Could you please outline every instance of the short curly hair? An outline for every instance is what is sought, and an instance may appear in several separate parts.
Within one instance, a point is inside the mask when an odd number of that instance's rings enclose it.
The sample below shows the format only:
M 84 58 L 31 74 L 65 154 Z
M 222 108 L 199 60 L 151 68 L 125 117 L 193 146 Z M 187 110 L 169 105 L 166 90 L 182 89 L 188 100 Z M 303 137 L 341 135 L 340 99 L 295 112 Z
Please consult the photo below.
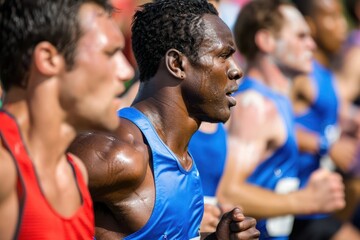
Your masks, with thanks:
M 173 48 L 178 50 L 188 57 L 192 63 L 198 62 L 198 52 L 205 33 L 204 24 L 202 18 L 204 14 L 209 14 L 218 15 L 217 10 L 206 0 L 158 0 L 154 2 L 142 5 L 140 9 L 135 13 L 132 28 L 132 41 L 133 51 L 139 68 L 140 76 L 140 81 L 146 81 L 153 77 L 157 71 L 161 60 L 169 49 Z
M 33 51 L 38 43 L 46 41 L 54 45 L 57 49 L 65 58 L 68 69 L 70 69 L 74 63 L 74 56 L 78 41 L 82 34 L 78 20 L 78 12 L 83 3 L 94 3 L 102 7 L 111 14 L 113 9 L 106 0 L 4 0 L 0 1 L 0 77 L 4 90 L 7 91 L 13 86 L 26 87 L 28 73 L 32 58 Z

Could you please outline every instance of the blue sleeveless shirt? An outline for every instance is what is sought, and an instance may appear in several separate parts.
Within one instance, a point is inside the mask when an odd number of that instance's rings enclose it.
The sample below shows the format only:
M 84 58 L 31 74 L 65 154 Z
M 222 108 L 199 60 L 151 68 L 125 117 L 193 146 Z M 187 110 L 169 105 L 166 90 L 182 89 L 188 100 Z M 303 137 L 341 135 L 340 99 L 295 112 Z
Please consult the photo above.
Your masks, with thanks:
M 199 174 L 194 161 L 190 170 L 186 171 L 178 161 L 176 156 L 165 144 L 158 135 L 148 118 L 135 108 L 123 108 L 118 113 L 119 117 L 127 119 L 136 125 L 144 135 L 152 153 L 152 159 L 155 188 L 155 201 L 152 213 L 147 223 L 138 231 L 126 237 L 125 239 L 137 239 L 142 240 L 147 239 L 151 240 L 160 239 L 178 239 L 176 240 L 200 239 L 199 231 L 200 225 L 204 210 L 203 205 L 203 196 Z
M 203 189 L 204 195 L 210 197 L 215 197 L 217 188 L 223 173 L 224 167 L 226 162 L 227 154 L 227 136 L 226 131 L 222 123 L 218 123 L 216 132 L 210 133 L 206 133 L 199 130 L 193 135 L 191 139 L 188 147 L 190 152 L 194 158 L 199 171 Z
M 294 128 L 294 117 L 291 104 L 288 98 L 275 92 L 262 83 L 260 83 L 253 79 L 246 77 L 243 82 L 239 87 L 237 94 L 242 93 L 249 90 L 256 91 L 267 99 L 272 101 L 276 106 L 279 113 L 282 118 L 286 128 L 287 138 L 284 144 L 278 149 L 268 158 L 262 162 L 248 178 L 247 182 L 275 192 L 281 194 L 283 194 L 297 190 L 299 185 L 297 156 L 298 152 Z M 260 239 L 287 239 L 291 232 L 294 218 L 293 216 L 288 215 L 286 216 L 258 220 L 257 227 L 261 234 Z
M 296 114 L 295 118 L 298 125 L 304 128 L 316 133 L 320 136 L 329 139 L 333 138 L 333 135 L 337 135 L 338 123 L 338 98 L 335 90 L 333 73 L 315 61 L 313 63 L 313 71 L 310 76 L 311 82 L 315 90 L 316 94 L 315 100 L 307 111 L 301 114 Z M 303 152 L 301 152 L 298 157 L 299 167 L 300 187 L 306 186 L 312 172 L 316 170 L 320 167 L 320 160 L 321 158 L 319 154 L 314 154 Z M 323 215 L 321 213 L 318 217 Z M 317 215 L 313 215 L 314 218 Z

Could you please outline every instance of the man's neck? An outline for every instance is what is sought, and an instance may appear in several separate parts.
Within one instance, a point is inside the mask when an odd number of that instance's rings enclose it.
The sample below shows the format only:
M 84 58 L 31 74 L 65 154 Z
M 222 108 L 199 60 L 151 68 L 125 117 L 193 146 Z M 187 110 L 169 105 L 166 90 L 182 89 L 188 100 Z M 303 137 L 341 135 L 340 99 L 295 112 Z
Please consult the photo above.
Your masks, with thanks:
M 11 91 L 7 94 L 3 108 L 15 117 L 21 132 L 22 137 L 29 154 L 35 165 L 49 166 L 50 167 L 54 166 L 62 159 L 64 159 L 64 154 L 68 146 L 75 137 L 76 133 L 75 129 L 64 121 L 64 116 L 59 115 L 54 106 L 49 112 L 49 102 L 43 100 L 45 98 L 27 97 L 25 90 L 17 89 Z
M 287 96 L 289 94 L 290 90 L 291 79 L 290 76 L 286 76 L 284 72 L 281 71 L 279 67 L 277 67 L 274 63 L 270 61 L 270 59 L 263 58 L 256 61 L 249 63 L 247 73 L 248 76 L 257 80 L 276 92 L 280 93 Z
M 327 68 L 331 67 L 330 66 L 330 58 L 329 54 L 328 54 L 325 52 L 319 49 L 317 49 L 314 54 L 314 58 L 322 65 Z
M 165 144 L 175 153 L 180 156 L 186 155 L 188 143 L 191 137 L 198 128 L 200 123 L 197 123 L 194 119 L 190 117 L 188 111 L 180 93 L 176 87 L 165 87 L 154 89 L 147 89 L 155 84 L 146 84 L 141 86 L 137 97 L 134 102 L 133 106 L 142 112 L 150 121 L 158 134 Z M 151 96 L 147 94 L 151 92 Z

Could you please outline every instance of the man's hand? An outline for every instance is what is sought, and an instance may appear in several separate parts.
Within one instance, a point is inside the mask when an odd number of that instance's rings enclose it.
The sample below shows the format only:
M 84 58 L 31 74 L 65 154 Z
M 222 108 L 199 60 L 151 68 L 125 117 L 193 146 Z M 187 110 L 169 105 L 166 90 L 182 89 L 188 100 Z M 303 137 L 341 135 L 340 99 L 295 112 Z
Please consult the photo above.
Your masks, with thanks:
M 224 214 L 221 219 L 217 227 L 216 234 L 216 239 L 221 240 L 235 239 L 242 240 L 246 240 L 259 239 L 260 233 L 256 228 L 256 219 L 249 217 L 245 217 L 241 210 L 238 208 L 234 208 L 233 210 Z
M 329 154 L 331 158 L 334 162 L 342 171 L 347 172 L 349 171 L 355 158 L 356 150 L 357 147 L 356 140 L 352 138 L 348 137 L 342 137 L 332 145 L 330 149 Z
M 313 213 L 323 213 L 332 212 L 336 210 L 342 209 L 345 205 L 344 192 L 344 186 L 342 178 L 339 174 L 331 172 L 324 169 L 320 169 L 312 173 L 307 186 L 306 189 L 309 190 L 309 204 L 314 203 L 313 209 L 310 211 Z

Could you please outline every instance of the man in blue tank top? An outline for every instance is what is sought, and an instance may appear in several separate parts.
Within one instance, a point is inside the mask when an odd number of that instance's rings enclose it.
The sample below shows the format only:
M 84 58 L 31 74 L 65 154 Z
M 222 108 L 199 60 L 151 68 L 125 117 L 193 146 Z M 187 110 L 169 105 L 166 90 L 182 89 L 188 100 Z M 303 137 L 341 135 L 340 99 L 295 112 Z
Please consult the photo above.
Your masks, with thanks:
M 199 235 L 199 227 L 203 212 L 203 195 L 198 171 L 187 149 L 189 140 L 202 121 L 226 122 L 230 115 L 230 108 L 237 103 L 231 95 L 237 90 L 242 73 L 234 61 L 235 44 L 230 30 L 219 17 L 214 7 L 205 0 L 159 0 L 142 6 L 135 14 L 132 29 L 132 45 L 139 68 L 140 76 L 140 85 L 138 93 L 131 107 L 119 111 L 122 127 L 117 130 L 114 136 L 104 133 L 89 133 L 79 136 L 70 150 L 84 159 L 89 172 L 89 184 L 95 206 L 96 239 L 202 239 L 258 239 L 259 233 L 255 227 L 256 221 L 252 218 L 245 218 L 240 209 L 236 208 L 224 214 L 214 233 Z
M 221 214 L 231 209 L 233 206 L 229 204 L 222 205 L 218 203 L 216 195 L 218 185 L 221 179 L 226 162 L 227 154 L 227 133 L 223 123 L 215 123 L 203 122 L 199 128 L 192 137 L 189 143 L 189 151 L 195 162 L 199 171 L 204 195 L 204 213 L 200 228 L 201 231 L 212 232 L 216 230 L 217 225 L 220 220 Z M 221 0 L 207 0 L 219 11 Z M 223 16 L 219 13 L 222 20 Z
M 292 214 L 332 211 L 344 207 L 343 188 L 340 175 L 324 171 L 319 171 L 313 174 L 306 188 L 298 190 L 299 181 L 298 177 L 297 150 L 294 128 L 293 114 L 288 96 L 292 78 L 302 73 L 309 72 L 315 44 L 310 35 L 309 27 L 297 9 L 286 1 L 276 0 L 259 0 L 248 3 L 241 11 L 235 25 L 234 31 L 237 47 L 247 60 L 246 77 L 240 86 L 236 96 L 238 104 L 233 108 L 229 126 L 229 156 L 223 180 L 219 187 L 219 202 L 228 201 L 237 205 L 241 205 L 246 213 L 258 219 L 257 227 L 261 232 L 260 239 L 288 239 L 294 218 Z
M 342 4 L 340 0 L 299 0 L 294 1 L 299 9 L 305 16 L 311 26 L 312 34 L 316 42 L 318 47 L 315 53 L 315 59 L 313 63 L 313 69 L 311 73 L 295 80 L 293 88 L 293 104 L 296 117 L 298 142 L 300 153 L 298 158 L 299 166 L 300 187 L 304 187 L 309 180 L 309 176 L 316 170 L 324 166 L 334 168 L 333 164 L 344 172 L 348 171 L 355 157 L 356 147 L 356 141 L 347 136 L 342 135 L 340 130 L 338 121 L 339 105 L 338 93 L 333 72 L 330 69 L 330 64 L 333 57 L 335 57 L 346 37 L 346 22 L 342 12 Z M 327 214 L 311 214 L 298 216 L 295 221 L 291 239 L 360 239 L 360 232 L 350 224 L 342 222 L 334 216 Z

